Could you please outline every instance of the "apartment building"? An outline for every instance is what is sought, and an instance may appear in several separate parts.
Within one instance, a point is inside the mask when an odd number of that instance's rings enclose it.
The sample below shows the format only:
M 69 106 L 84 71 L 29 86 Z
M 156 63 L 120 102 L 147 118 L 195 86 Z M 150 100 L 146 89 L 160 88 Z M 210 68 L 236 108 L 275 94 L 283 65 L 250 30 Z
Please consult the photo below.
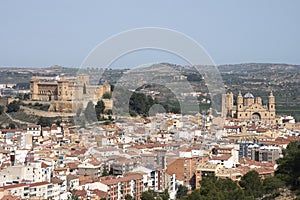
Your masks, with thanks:
M 108 195 L 107 199 L 112 200 L 119 200 L 124 199 L 127 194 L 133 197 L 137 200 L 140 200 L 143 189 L 143 176 L 140 174 L 136 173 L 132 173 L 127 175 L 123 177 L 111 177 L 106 180 L 102 180 L 101 183 L 102 183 L 108 187 L 107 191 L 107 195 Z
M 92 157 L 86 159 L 83 163 L 78 165 L 78 174 L 87 176 L 86 175 L 90 176 L 94 179 L 95 179 L 101 176 L 102 171 L 101 171 L 102 169 L 100 161 Z
M 218 164 L 215 164 L 207 162 L 205 163 L 201 163 L 197 166 L 196 171 L 195 182 L 196 188 L 200 188 L 200 182 L 203 178 L 204 177 L 210 175 L 215 175 L 222 166 Z
M 252 160 L 261 162 L 263 161 L 270 162 L 274 162 L 279 158 L 281 153 L 281 149 L 279 147 L 271 146 L 260 146 L 256 144 L 254 145 L 252 145 L 248 146 L 248 153 L 247 157 Z
M 176 180 L 181 181 L 183 185 L 187 186 L 190 189 L 192 189 L 196 187 L 195 182 L 195 175 L 198 164 L 208 161 L 208 157 L 192 157 L 190 158 L 178 158 L 176 159 L 172 162 L 168 164 L 167 169 L 167 174 L 175 174 L 176 178 Z
M 3 196 L 4 194 L 8 194 L 12 195 L 17 196 L 23 199 L 33 198 L 37 197 L 38 198 L 45 199 L 49 199 L 54 198 L 53 193 L 52 195 L 53 185 L 49 182 L 36 182 L 38 183 L 28 184 L 23 183 L 4 186 L 0 187 L 0 196 Z

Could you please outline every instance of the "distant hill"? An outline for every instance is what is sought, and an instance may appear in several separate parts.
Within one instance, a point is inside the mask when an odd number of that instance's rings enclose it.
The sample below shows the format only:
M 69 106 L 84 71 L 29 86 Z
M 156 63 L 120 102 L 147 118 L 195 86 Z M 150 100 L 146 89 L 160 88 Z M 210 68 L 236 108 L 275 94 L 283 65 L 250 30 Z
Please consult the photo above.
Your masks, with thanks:
M 257 73 L 262 72 L 267 73 L 265 72 L 272 73 L 277 73 L 290 72 L 288 73 L 300 72 L 300 65 L 279 64 L 268 63 L 246 63 L 242 64 L 222 65 L 218 66 L 218 68 L 222 73 L 226 73 L 230 72 L 235 73 Z
M 300 65 L 296 65 L 272 63 L 244 63 L 242 64 L 233 64 L 217 66 L 221 74 L 226 90 L 230 90 L 236 95 L 240 90 L 243 93 L 250 92 L 257 96 L 262 97 L 265 102 L 270 91 L 273 91 L 276 98 L 276 104 L 279 112 L 296 116 L 300 122 Z M 120 81 L 126 84 L 125 76 L 129 73 L 136 73 L 129 81 L 135 80 L 139 86 L 143 86 L 143 75 L 151 76 L 155 73 L 160 75 L 159 79 L 164 79 L 168 82 L 172 82 L 175 75 L 180 74 L 186 77 L 195 91 L 200 92 L 207 92 L 206 82 L 194 67 L 177 65 L 168 63 L 160 63 L 144 69 L 105 69 L 89 68 L 85 69 L 71 68 L 55 65 L 50 67 L 42 68 L 14 68 L 4 67 L 0 68 L 0 84 L 17 84 L 21 87 L 25 86 L 29 88 L 29 82 L 32 76 L 47 76 L 68 75 L 73 76 L 79 73 L 81 74 L 85 73 L 90 75 L 90 80 L 92 84 L 100 84 L 107 80 L 114 85 Z M 166 94 L 166 98 L 160 97 L 162 99 L 171 98 Z M 167 68 L 170 68 L 174 71 L 170 72 Z M 203 68 L 208 67 L 203 65 Z

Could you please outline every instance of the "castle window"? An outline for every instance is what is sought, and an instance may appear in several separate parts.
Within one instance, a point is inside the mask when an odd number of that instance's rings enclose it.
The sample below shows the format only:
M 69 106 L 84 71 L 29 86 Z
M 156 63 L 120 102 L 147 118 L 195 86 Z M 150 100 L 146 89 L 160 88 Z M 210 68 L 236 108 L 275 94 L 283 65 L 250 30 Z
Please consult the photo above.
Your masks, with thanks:
M 240 105 L 239 107 L 241 108 L 243 106 Z
M 267 116 L 267 113 L 265 113 L 265 116 Z
M 246 112 L 245 116 L 247 117 L 248 115 Z
M 242 115 L 243 114 L 240 114 L 240 118 Z

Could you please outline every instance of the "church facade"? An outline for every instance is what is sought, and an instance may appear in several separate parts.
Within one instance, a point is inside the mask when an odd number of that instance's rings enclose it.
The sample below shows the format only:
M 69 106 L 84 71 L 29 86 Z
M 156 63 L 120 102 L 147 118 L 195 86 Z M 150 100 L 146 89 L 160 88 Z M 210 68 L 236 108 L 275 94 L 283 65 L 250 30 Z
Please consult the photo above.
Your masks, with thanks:
M 275 97 L 271 91 L 268 97 L 268 104 L 263 105 L 261 97 L 255 97 L 249 92 L 242 96 L 240 91 L 235 101 L 233 93 L 229 91 L 229 93 L 223 95 L 222 100 L 222 112 L 223 116 L 228 117 L 235 118 L 241 121 L 254 122 L 259 122 L 267 124 L 275 124 L 279 121 L 276 118 L 275 101 Z

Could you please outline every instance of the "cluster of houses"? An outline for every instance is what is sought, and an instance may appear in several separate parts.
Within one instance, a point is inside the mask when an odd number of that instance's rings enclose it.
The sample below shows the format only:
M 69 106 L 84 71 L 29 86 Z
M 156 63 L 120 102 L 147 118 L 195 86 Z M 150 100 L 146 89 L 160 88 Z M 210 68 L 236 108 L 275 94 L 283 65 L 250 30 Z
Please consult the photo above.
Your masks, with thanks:
M 286 119 L 278 126 L 258 123 L 246 123 L 233 118 L 219 119 L 208 116 L 195 115 L 195 116 L 168 114 L 159 114 L 149 118 L 126 118 L 109 125 L 97 125 L 80 128 L 69 127 L 63 124 L 58 127 L 55 123 L 50 127 L 42 127 L 38 125 L 28 125 L 25 130 L 5 129 L 0 130 L 0 199 L 70 199 L 73 195 L 81 199 L 103 199 L 118 200 L 130 196 L 136 199 L 140 199 L 143 192 L 151 190 L 159 193 L 168 190 L 171 199 L 175 199 L 178 185 L 184 185 L 190 190 L 201 187 L 200 182 L 205 175 L 212 174 L 220 178 L 229 178 L 233 180 L 238 180 L 245 174 L 251 170 L 256 170 L 261 177 L 272 176 L 277 168 L 276 160 L 282 156 L 282 151 L 292 141 L 300 140 L 299 134 L 300 124 Z M 222 121 L 225 125 L 215 130 L 215 124 Z

